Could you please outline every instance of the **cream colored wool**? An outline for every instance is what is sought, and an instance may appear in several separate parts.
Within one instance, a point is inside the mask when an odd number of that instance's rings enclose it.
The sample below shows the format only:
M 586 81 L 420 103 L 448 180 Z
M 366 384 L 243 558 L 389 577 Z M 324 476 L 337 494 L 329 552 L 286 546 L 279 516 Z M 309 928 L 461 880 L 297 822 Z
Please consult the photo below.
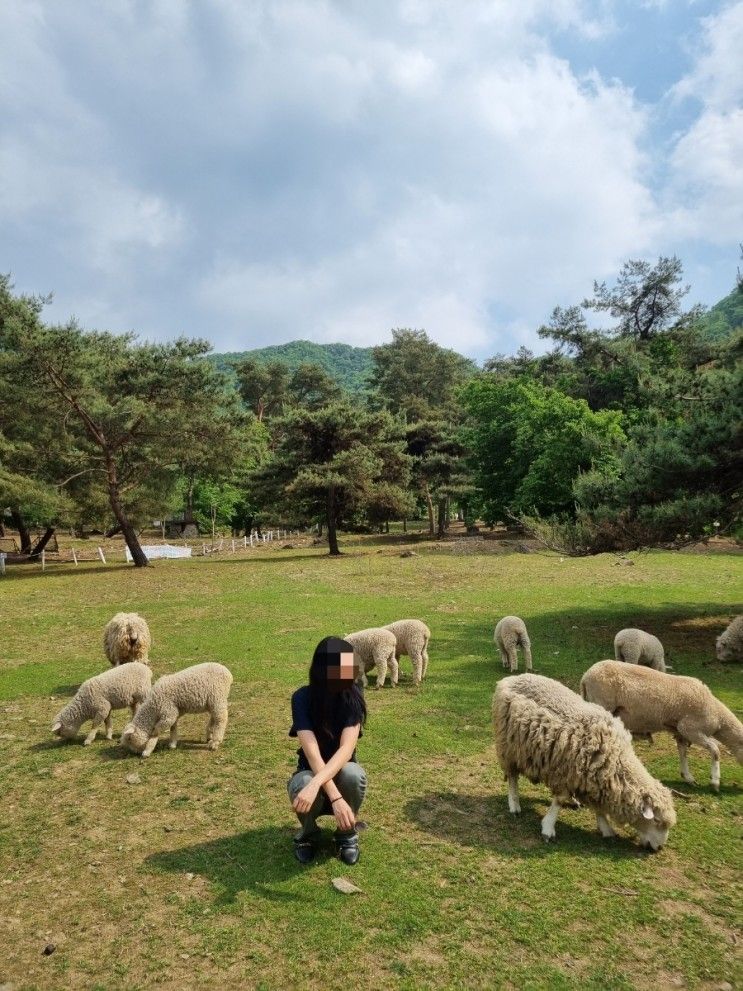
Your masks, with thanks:
M 642 630 L 633 628 L 629 628 L 619 631 L 615 637 L 614 642 L 615 660 L 635 665 L 643 664 L 662 672 L 666 671 L 663 646 L 658 638 Z
M 112 739 L 113 730 L 111 712 L 129 707 L 134 715 L 150 690 L 152 675 L 151 668 L 137 661 L 106 671 L 87 680 L 81 685 L 72 701 L 59 712 L 52 723 L 52 731 L 61 737 L 69 739 L 74 737 L 83 723 L 92 720 L 92 728 L 83 742 L 88 746 L 95 738 L 100 727 L 105 723 L 107 739 Z
M 387 671 L 389 666 L 392 686 L 397 685 L 399 674 L 399 667 L 396 655 L 397 640 L 394 633 L 384 628 L 370 628 L 347 635 L 343 638 L 353 645 L 355 657 L 360 667 L 360 677 L 356 680 L 360 680 L 365 688 L 368 684 L 367 673 L 376 666 L 377 672 L 376 688 L 382 688 L 385 682 Z
M 546 783 L 553 795 L 552 806 L 542 821 L 542 833 L 546 841 L 555 838 L 555 822 L 562 805 L 574 798 L 591 808 L 596 815 L 599 831 L 605 836 L 615 835 L 607 819 L 634 827 L 642 845 L 657 849 L 663 846 L 676 817 L 670 792 L 645 769 L 633 750 L 630 735 L 620 721 L 598 706 L 590 704 L 557 681 L 533 673 L 502 678 L 493 697 L 493 717 L 497 754 L 508 783 L 509 811 L 519 814 L 518 777 L 521 773 L 534 782 Z
M 231 672 L 221 664 L 207 662 L 190 667 L 176 673 L 159 678 L 138 710 L 134 718 L 124 729 L 121 740 L 122 745 L 144 757 L 149 757 L 156 746 L 160 735 L 170 731 L 169 748 L 174 749 L 177 745 L 177 721 L 185 713 L 210 712 L 210 718 L 206 737 L 209 749 L 216 750 L 224 738 L 228 717 L 228 697 L 233 678 Z
M 737 616 L 731 622 L 725 631 L 717 638 L 716 645 L 716 655 L 719 661 L 743 661 L 743 616 Z
M 109 621 L 104 630 L 103 646 L 105 654 L 110 664 L 114 666 L 133 661 L 139 661 L 149 665 L 149 653 L 152 643 L 149 629 L 144 618 L 136 613 L 127 613 L 119 612 Z
M 415 619 L 398 620 L 383 627 L 392 632 L 396 638 L 396 645 L 395 656 L 397 661 L 403 655 L 410 656 L 413 666 L 413 681 L 416 686 L 420 685 L 421 681 L 426 675 L 428 664 L 428 644 L 431 636 L 429 628 L 422 621 Z
M 718 741 L 728 748 L 739 762 L 743 764 L 743 725 L 727 707 L 717 699 L 703 682 L 695 678 L 666 674 L 647 668 L 625 666 L 615 661 L 606 660 L 594 664 L 582 677 L 580 689 L 584 698 L 599 705 L 620 718 L 628 730 L 637 736 L 666 731 L 673 733 L 677 742 L 682 777 L 690 784 L 696 783 L 688 768 L 687 754 L 689 746 L 695 743 L 705 748 L 712 757 L 711 781 L 714 788 L 720 789 L 720 753 Z
M 503 667 L 514 672 L 518 670 L 517 648 L 522 648 L 526 670 L 531 671 L 532 667 L 531 644 L 524 621 L 516 616 L 505 616 L 497 624 L 494 631 L 494 640 L 500 651 Z

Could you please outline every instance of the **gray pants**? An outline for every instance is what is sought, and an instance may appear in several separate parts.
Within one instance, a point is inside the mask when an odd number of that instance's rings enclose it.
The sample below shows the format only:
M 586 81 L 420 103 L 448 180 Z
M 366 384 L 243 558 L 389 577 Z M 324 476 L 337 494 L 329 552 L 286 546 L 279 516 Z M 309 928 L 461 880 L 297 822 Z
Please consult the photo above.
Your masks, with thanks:
M 333 780 L 339 791 L 354 813 L 358 813 L 366 792 L 367 782 L 366 772 L 358 763 L 350 761 L 338 773 Z M 307 813 L 297 813 L 301 826 L 294 839 L 300 840 L 316 838 L 320 831 L 316 821 L 320 815 L 332 815 L 333 811 L 324 789 L 321 788 L 315 801 Z M 297 795 L 313 778 L 313 771 L 305 770 L 294 774 L 287 784 L 290 802 L 293 802 Z M 354 829 L 347 833 L 337 831 L 337 835 L 353 835 Z

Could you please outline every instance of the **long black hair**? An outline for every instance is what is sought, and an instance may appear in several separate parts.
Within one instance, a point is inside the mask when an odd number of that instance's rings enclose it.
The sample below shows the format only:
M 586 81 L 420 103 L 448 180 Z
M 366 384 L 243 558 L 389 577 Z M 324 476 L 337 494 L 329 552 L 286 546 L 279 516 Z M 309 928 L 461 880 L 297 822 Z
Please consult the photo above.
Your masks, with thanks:
M 334 717 L 340 712 L 350 715 L 354 723 L 365 724 L 367 716 L 367 709 L 362 691 L 355 682 L 336 691 L 329 690 L 327 667 L 332 666 L 340 666 L 340 653 L 353 653 L 353 645 L 337 637 L 326 637 L 316 646 L 309 672 L 310 709 L 313 725 L 317 731 L 321 731 L 329 736 L 333 736 Z

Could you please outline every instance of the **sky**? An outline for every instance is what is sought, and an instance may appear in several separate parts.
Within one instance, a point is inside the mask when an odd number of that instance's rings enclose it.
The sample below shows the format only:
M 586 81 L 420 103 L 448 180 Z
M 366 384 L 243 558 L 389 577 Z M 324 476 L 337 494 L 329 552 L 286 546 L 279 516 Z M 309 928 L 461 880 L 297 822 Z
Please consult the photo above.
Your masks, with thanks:
M 0 271 L 11 273 L 17 292 L 54 293 L 44 318 L 166 341 L 181 335 L 210 339 L 217 351 L 241 350 L 299 339 L 369 346 L 389 340 L 392 327 L 422 327 L 434 341 L 480 360 L 525 346 L 545 350 L 536 333 L 556 305 L 569 306 L 591 294 L 594 280 L 611 282 L 626 259 L 677 255 L 683 262 L 691 302 L 712 305 L 734 287 L 743 227 L 743 3 L 696 0 L 233 0 L 75 0 L 0 0 Z

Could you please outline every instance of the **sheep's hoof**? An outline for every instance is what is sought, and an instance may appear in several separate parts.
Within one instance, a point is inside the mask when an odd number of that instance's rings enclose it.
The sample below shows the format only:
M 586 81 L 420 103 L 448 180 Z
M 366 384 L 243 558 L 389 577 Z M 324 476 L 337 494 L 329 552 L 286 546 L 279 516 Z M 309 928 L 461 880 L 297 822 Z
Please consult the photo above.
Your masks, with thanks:
M 213 740 L 208 742 L 208 749 L 214 751 L 218 749 L 219 745 L 220 744 L 216 741 Z
M 543 833 L 542 835 L 545 843 L 549 843 L 555 840 L 557 836 L 553 833 L 554 834 L 547 834 Z
M 169 742 L 168 747 L 168 748 L 172 750 L 176 749 L 177 745 L 175 742 Z
M 111 733 L 106 735 L 106 739 L 110 741 L 113 740 L 113 733 Z
M 83 742 L 83 746 L 88 746 L 90 745 L 92 741 L 86 738 Z

